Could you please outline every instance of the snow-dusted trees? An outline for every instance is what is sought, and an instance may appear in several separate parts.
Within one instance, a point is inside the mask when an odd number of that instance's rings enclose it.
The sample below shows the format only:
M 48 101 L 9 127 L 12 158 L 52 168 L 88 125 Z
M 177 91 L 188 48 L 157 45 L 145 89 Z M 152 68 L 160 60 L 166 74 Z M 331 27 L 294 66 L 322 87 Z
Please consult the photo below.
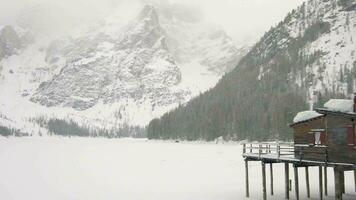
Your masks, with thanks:
M 123 125 L 117 128 L 100 128 L 91 126 L 87 124 L 80 124 L 72 120 L 56 119 L 48 119 L 44 117 L 32 118 L 31 121 L 38 124 L 42 127 L 48 129 L 49 133 L 53 135 L 69 136 L 92 137 L 106 137 L 110 138 L 125 137 L 134 137 L 139 138 L 146 137 L 146 133 L 144 128 L 142 127 L 131 126 L 127 125 Z
M 27 134 L 20 131 L 14 128 L 11 128 L 3 126 L 0 125 L 0 135 L 3 136 L 7 137 L 8 136 L 27 136 Z
M 14 130 L 8 128 L 3 126 L 0 126 L 0 135 L 3 136 L 8 136 L 13 135 L 14 131 Z

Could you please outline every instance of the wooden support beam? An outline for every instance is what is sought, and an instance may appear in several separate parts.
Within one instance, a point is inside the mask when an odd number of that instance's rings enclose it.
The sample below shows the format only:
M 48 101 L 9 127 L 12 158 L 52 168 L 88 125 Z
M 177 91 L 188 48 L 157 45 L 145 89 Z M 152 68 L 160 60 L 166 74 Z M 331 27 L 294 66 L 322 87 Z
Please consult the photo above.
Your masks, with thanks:
M 249 161 L 245 160 L 245 184 L 246 188 L 245 186 L 246 192 L 246 196 L 248 199 L 249 195 L 249 175 L 248 162 Z
M 320 200 L 324 199 L 323 198 L 323 173 L 322 166 L 319 166 L 319 196 Z
M 310 198 L 310 191 L 309 176 L 309 170 L 308 166 L 305 167 L 305 171 L 306 185 L 307 197 Z
M 345 192 L 345 177 L 343 169 L 340 173 L 341 173 L 341 179 L 340 184 L 341 182 L 341 188 L 343 195 Z
M 263 200 L 267 200 L 267 196 L 266 185 L 266 169 L 265 164 L 262 160 L 262 178 L 263 194 Z
M 271 191 L 271 195 L 274 195 L 273 180 L 273 163 L 270 163 L 270 177 Z
M 341 179 L 341 175 L 340 171 L 341 172 L 339 168 L 338 167 L 334 167 L 334 172 L 335 188 L 335 200 L 342 200 L 342 196 Z
M 285 199 L 289 199 L 290 198 L 289 191 L 290 191 L 289 188 L 290 187 L 289 180 L 289 165 L 288 163 L 284 163 L 285 165 Z
M 328 194 L 328 177 L 327 170 L 327 166 L 324 166 L 324 193 L 326 197 Z
M 294 166 L 294 171 L 295 187 L 295 192 L 296 200 L 299 200 L 299 181 L 298 172 L 298 168 L 295 164 Z
M 354 171 L 354 177 L 355 189 L 355 193 L 356 191 L 356 170 L 352 170 Z

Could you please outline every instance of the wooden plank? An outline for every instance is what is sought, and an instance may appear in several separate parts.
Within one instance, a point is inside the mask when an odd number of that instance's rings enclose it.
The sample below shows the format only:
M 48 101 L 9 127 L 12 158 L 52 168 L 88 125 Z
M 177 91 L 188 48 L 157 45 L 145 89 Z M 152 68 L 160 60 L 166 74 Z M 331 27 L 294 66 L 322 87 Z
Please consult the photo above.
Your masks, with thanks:
M 272 190 L 274 190 L 273 185 L 273 163 L 270 163 L 270 177 L 271 191 L 271 195 L 274 195 L 274 191 Z
M 341 176 L 340 169 L 338 167 L 334 167 L 334 171 L 335 193 L 335 200 L 342 200 L 342 194 L 341 185 L 340 180 L 341 182 Z
M 249 197 L 249 175 L 248 162 L 249 161 L 245 160 L 245 184 L 246 188 L 245 186 L 246 192 L 246 197 Z
M 354 170 L 354 179 L 355 189 L 355 193 L 356 191 L 356 170 Z
M 310 198 L 310 190 L 309 175 L 309 168 L 307 167 L 305 167 L 305 171 L 306 185 L 307 197 Z
M 289 188 L 289 164 L 287 163 L 285 163 L 285 199 L 289 199 L 290 198 L 289 191 L 290 191 Z
M 328 177 L 327 170 L 327 166 L 324 166 L 324 193 L 326 197 L 328 194 Z
M 266 163 L 262 162 L 262 178 L 263 194 L 263 200 L 267 200 L 266 184 L 266 175 L 265 164 Z
M 295 192 L 296 200 L 299 200 L 299 182 L 298 171 L 298 167 L 294 165 L 294 171 L 295 187 Z
M 322 166 L 319 166 L 319 196 L 320 200 L 324 199 L 323 198 L 323 177 Z
M 344 171 L 339 172 L 341 173 L 341 181 L 340 179 L 341 188 L 343 195 L 345 192 L 345 178 Z

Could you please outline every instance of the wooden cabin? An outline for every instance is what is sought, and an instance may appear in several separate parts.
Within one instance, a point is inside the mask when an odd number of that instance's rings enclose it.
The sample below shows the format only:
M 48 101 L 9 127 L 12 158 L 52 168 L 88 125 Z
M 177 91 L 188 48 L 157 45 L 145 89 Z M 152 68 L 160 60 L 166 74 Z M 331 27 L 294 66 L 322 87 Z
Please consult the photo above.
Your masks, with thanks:
M 246 188 L 246 197 L 249 197 L 249 170 L 248 163 L 252 161 L 261 161 L 262 165 L 262 183 L 263 199 L 267 200 L 266 175 L 266 164 L 270 165 L 271 191 L 271 195 L 273 195 L 273 164 L 278 163 L 284 163 L 285 185 L 285 199 L 289 199 L 290 185 L 289 167 L 292 163 L 294 174 L 295 199 L 300 200 L 299 191 L 299 180 L 298 169 L 304 168 L 306 177 L 307 197 L 310 198 L 309 167 L 318 167 L 319 177 L 319 198 L 323 200 L 323 194 L 328 195 L 328 176 L 327 169 L 333 167 L 334 175 L 335 200 L 342 200 L 345 189 L 345 171 L 353 171 L 355 180 L 355 192 L 356 190 L 356 139 L 355 135 L 356 115 L 356 94 L 354 100 L 340 99 L 332 99 L 325 103 L 323 108 L 300 112 L 295 117 L 291 126 L 294 131 L 294 143 L 248 143 L 243 143 L 243 156 L 245 160 Z
M 325 162 L 342 163 L 356 164 L 355 128 L 356 122 L 356 96 L 354 100 L 336 99 L 329 100 L 324 106 L 324 108 L 315 109 L 314 111 L 305 111 L 297 114 L 293 124 L 289 125 L 294 129 L 295 157 L 300 159 L 313 160 Z

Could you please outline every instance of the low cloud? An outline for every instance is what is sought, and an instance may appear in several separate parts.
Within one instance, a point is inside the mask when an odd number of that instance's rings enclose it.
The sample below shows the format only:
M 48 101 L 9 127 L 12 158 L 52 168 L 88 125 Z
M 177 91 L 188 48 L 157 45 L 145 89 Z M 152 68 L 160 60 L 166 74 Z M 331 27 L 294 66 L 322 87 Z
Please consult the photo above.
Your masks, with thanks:
M 182 4 L 199 9 L 206 20 L 222 26 L 227 32 L 231 36 L 239 43 L 245 43 L 249 40 L 254 41 L 272 26 L 276 24 L 283 19 L 286 14 L 294 8 L 301 4 L 304 0 L 210 0 L 119 0 L 60 0 L 13 0 L 11 1 L 0 1 L 0 24 L 7 24 L 18 23 L 20 15 L 27 19 L 26 12 L 39 6 L 55 5 L 52 10 L 47 8 L 47 11 L 51 13 L 51 16 L 59 22 L 53 24 L 50 20 L 46 21 L 48 19 L 36 20 L 39 26 L 54 26 L 50 29 L 57 28 L 69 28 L 78 24 L 84 24 L 89 23 L 118 9 L 128 15 L 132 15 L 137 12 L 137 5 L 148 3 L 153 4 L 168 5 L 172 3 L 177 3 Z M 39 16 L 41 19 L 41 12 Z

